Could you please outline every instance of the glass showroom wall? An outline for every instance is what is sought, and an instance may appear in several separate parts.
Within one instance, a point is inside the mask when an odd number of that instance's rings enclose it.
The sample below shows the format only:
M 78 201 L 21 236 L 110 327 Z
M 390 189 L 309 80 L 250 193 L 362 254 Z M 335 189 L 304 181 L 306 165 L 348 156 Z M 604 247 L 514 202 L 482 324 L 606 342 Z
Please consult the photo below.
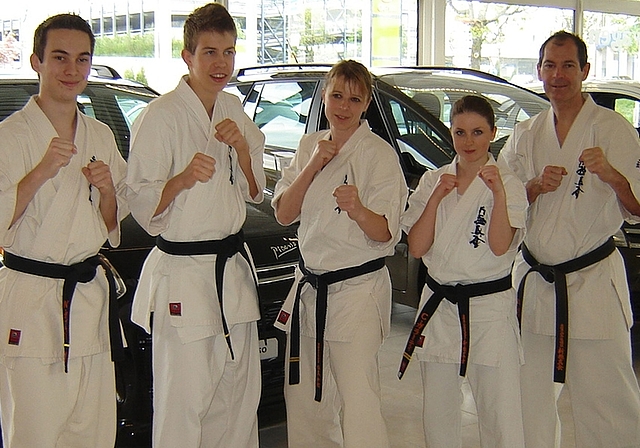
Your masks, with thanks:
M 447 65 L 475 68 L 523 84 L 536 80 L 536 66 L 540 44 L 553 32 L 563 29 L 571 31 L 573 27 L 573 10 L 492 3 L 471 2 L 454 0 L 447 3 L 446 16 L 446 27 L 445 58 Z
M 589 46 L 589 60 L 591 64 L 591 76 L 597 78 L 617 78 L 640 79 L 640 62 L 638 53 L 640 40 L 640 18 L 628 15 L 585 12 L 584 17 L 584 38 Z
M 625 77 L 640 79 L 639 51 L 640 43 L 640 1 L 614 0 L 532 0 L 537 6 L 518 5 L 519 0 L 501 0 L 508 3 L 453 0 L 367 0 L 363 2 L 343 0 L 227 0 L 228 7 L 237 22 L 239 30 L 237 67 L 279 63 L 333 63 L 343 58 L 353 58 L 369 65 L 414 65 L 418 63 L 477 68 L 522 84 L 535 81 L 539 45 L 554 31 L 579 29 L 588 44 L 593 77 Z M 122 73 L 144 80 L 161 91 L 172 89 L 178 76 L 184 72 L 184 64 L 180 59 L 182 25 L 190 12 L 207 1 L 199 0 L 72 0 L 44 3 L 40 0 L 24 0 L 20 2 L 9 2 L 0 9 L 0 70 L 29 70 L 28 57 L 31 51 L 33 30 L 48 15 L 61 12 L 75 12 L 87 18 L 99 39 L 95 61 L 113 66 Z M 432 57 L 420 56 L 419 39 L 431 51 Z M 575 8 L 583 5 L 585 10 L 577 9 L 578 23 L 574 23 Z
M 239 23 L 242 44 L 250 56 L 255 54 L 255 63 L 262 64 L 295 62 L 304 63 L 331 63 L 344 59 L 355 59 L 369 65 L 411 65 L 416 63 L 417 27 L 417 0 L 372 0 L 365 2 L 342 0 L 229 0 L 229 10 Z
M 446 23 L 445 60 L 448 65 L 475 68 L 498 75 L 519 84 L 525 85 L 537 80 L 536 68 L 539 47 L 549 35 L 560 30 L 574 31 L 574 10 L 550 7 L 537 7 L 509 4 L 472 2 L 452 0 L 447 2 Z M 640 18 L 630 15 L 585 11 L 582 16 L 582 36 L 588 46 L 589 61 L 591 65 L 590 78 L 621 78 L 640 79 L 640 62 L 638 52 L 640 44 Z

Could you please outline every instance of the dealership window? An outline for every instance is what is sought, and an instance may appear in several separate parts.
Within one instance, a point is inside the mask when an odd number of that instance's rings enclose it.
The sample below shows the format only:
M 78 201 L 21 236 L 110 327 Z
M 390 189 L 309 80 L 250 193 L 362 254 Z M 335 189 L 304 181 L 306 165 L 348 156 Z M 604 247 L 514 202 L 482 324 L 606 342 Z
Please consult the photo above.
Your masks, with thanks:
M 591 65 L 591 75 L 600 78 L 621 78 L 640 79 L 640 63 L 638 59 L 638 40 L 640 36 L 640 18 L 621 14 L 611 14 L 590 12 L 586 11 L 584 15 L 584 38 L 589 50 L 589 61 Z
M 501 3 L 488 1 L 438 0 L 367 0 L 360 2 L 336 0 L 227 0 L 228 7 L 239 28 L 237 64 L 243 66 L 287 62 L 332 63 L 345 58 L 356 59 L 368 65 L 448 65 L 476 68 L 525 85 L 536 78 L 537 53 L 540 43 L 553 32 L 561 29 L 572 30 L 577 26 L 587 43 L 594 77 L 627 77 L 640 80 L 639 44 L 640 40 L 640 1 L 617 0 L 549 0 L 534 0 L 537 6 L 517 5 L 518 0 L 505 0 Z M 171 0 L 152 2 L 145 0 L 100 0 L 67 2 L 57 7 L 53 2 L 45 8 L 38 8 L 39 0 L 24 0 L 18 3 L 5 5 L 0 12 L 3 39 L 10 33 L 14 36 L 27 35 L 27 48 L 35 26 L 49 15 L 61 12 L 75 12 L 88 18 L 97 36 L 122 36 L 133 33 L 155 33 L 155 58 L 169 58 L 180 50 L 178 30 L 191 10 L 205 4 L 208 0 Z M 574 25 L 574 1 L 578 12 L 585 11 Z M 181 63 L 178 57 L 171 62 Z M 425 36 L 432 32 L 431 40 Z
M 445 56 L 447 65 L 472 68 L 495 74 L 519 84 L 527 84 L 537 80 L 536 68 L 539 47 L 549 35 L 558 30 L 571 30 L 573 26 L 573 11 L 569 10 L 544 7 L 535 7 L 495 3 L 472 2 L 454 0 L 447 3 L 446 16 L 446 29 Z

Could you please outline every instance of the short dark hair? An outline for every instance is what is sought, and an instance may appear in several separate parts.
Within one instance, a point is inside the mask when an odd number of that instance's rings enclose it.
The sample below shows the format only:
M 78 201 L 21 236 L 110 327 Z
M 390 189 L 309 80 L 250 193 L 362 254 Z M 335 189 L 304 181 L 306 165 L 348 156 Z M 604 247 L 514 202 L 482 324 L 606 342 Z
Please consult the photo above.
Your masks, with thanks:
M 332 67 L 325 77 L 325 87 L 338 78 L 343 78 L 345 82 L 353 86 L 357 86 L 363 90 L 368 100 L 372 98 L 373 89 L 372 84 L 373 83 L 372 76 L 368 69 L 362 64 L 354 60 L 343 60 L 332 66 Z
M 556 42 L 561 45 L 568 41 L 572 41 L 576 46 L 579 65 L 581 70 L 586 66 L 588 57 L 587 54 L 587 47 L 584 41 L 578 36 L 563 30 L 557 32 L 552 35 L 544 42 L 540 48 L 538 66 L 541 66 L 544 58 L 544 54 L 546 47 L 549 43 L 554 43 Z
M 491 129 L 495 129 L 495 113 L 490 103 L 483 97 L 475 95 L 467 95 L 457 100 L 451 108 L 450 117 L 451 124 L 455 116 L 464 113 L 475 113 L 486 119 Z
M 50 17 L 40 24 L 35 31 L 34 36 L 33 52 L 38 58 L 40 62 L 43 62 L 45 49 L 47 41 L 48 31 L 58 29 L 78 30 L 86 33 L 90 37 L 91 55 L 93 55 L 95 46 L 95 37 L 89 24 L 81 17 L 75 14 L 59 14 Z
M 203 32 L 231 33 L 237 39 L 237 29 L 234 21 L 226 8 L 221 3 L 210 3 L 196 9 L 190 14 L 185 22 L 183 32 L 184 48 L 192 54 L 194 54 L 196 50 L 198 35 Z

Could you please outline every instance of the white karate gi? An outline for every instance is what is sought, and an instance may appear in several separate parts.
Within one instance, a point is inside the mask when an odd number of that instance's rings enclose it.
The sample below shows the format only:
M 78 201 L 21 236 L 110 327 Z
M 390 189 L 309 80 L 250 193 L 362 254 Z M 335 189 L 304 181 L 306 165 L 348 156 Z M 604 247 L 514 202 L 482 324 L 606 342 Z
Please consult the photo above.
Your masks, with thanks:
M 581 170 L 578 159 L 583 150 L 596 146 L 602 148 L 608 161 L 627 178 L 636 197 L 640 197 L 639 145 L 637 131 L 620 115 L 595 104 L 589 95 L 560 148 L 557 138 L 552 108 L 518 125 L 502 151 L 500 163 L 507 163 L 524 183 L 540 174 L 546 165 L 564 166 L 568 173 L 556 191 L 540 195 L 530 207 L 525 243 L 539 263 L 551 265 L 574 259 L 600 246 L 618 230 L 629 213 L 624 210 L 611 187 L 603 182 L 594 174 Z M 571 394 L 577 446 L 640 447 L 640 391 L 631 363 L 629 331 L 633 321 L 623 260 L 619 252 L 615 251 L 606 259 L 584 269 L 567 275 L 569 307 L 569 336 L 565 385 Z M 553 381 L 553 364 L 555 332 L 555 300 L 554 285 L 547 283 L 539 274 L 533 273 L 527 277 L 522 322 L 525 363 L 522 369 L 522 382 L 525 434 L 528 447 L 554 446 L 556 435 L 556 392 Z M 530 266 L 518 254 L 514 269 L 514 284 L 518 285 Z
M 344 447 L 388 446 L 388 439 L 380 408 L 380 391 L 377 358 L 378 351 L 390 328 L 391 286 L 388 272 L 386 268 L 329 286 L 327 315 L 324 342 L 324 362 L 322 402 L 314 402 L 315 376 L 315 306 L 316 292 L 308 283 L 303 287 L 300 306 L 301 332 L 300 363 L 300 384 L 289 386 L 288 381 L 288 351 L 287 355 L 285 387 L 289 447 Z M 391 147 L 369 129 L 367 122 L 363 121 L 360 126 L 332 160 L 317 175 L 305 195 L 299 219 L 299 247 L 307 269 L 316 274 L 352 267 L 392 254 L 400 237 L 399 216 L 406 202 L 407 189 L 397 156 Z M 392 237 L 388 242 L 381 243 L 370 240 L 346 212 L 339 212 L 332 194 L 335 188 L 344 184 L 357 185 L 360 199 L 364 206 L 386 217 Z M 330 131 L 321 131 L 302 137 L 295 156 L 277 184 L 273 202 L 274 206 L 310 159 L 318 140 L 329 139 Z M 291 312 L 298 280 L 302 274 L 297 270 L 296 281 L 282 309 Z M 291 319 L 281 328 L 288 330 Z
M 103 270 L 99 266 L 95 279 L 87 283 L 78 283 L 73 296 L 70 315 L 69 373 L 65 375 L 63 363 L 62 280 L 29 275 L 6 268 L 0 269 L 0 354 L 0 395 L 5 446 L 54 446 L 59 436 L 70 445 L 113 446 L 115 438 L 115 410 L 113 365 L 110 361 L 108 325 L 108 284 Z M 0 244 L 7 252 L 34 260 L 67 265 L 74 264 L 96 254 L 107 239 L 114 248 L 121 242 L 119 226 L 109 234 L 99 209 L 100 195 L 98 189 L 91 187 L 81 170 L 94 157 L 109 165 L 116 190 L 119 222 L 129 212 L 124 199 L 126 164 L 117 149 L 113 135 L 107 126 L 78 112 L 75 142 L 78 151 L 67 166 L 40 188 L 18 221 L 9 227 L 15 210 L 18 182 L 40 162 L 52 138 L 59 136 L 33 96 L 24 108 L 0 123 Z M 82 397 L 89 388 L 103 393 L 85 404 Z M 77 418 L 83 423 L 72 430 L 68 422 Z M 10 341 L 11 330 L 20 331 L 17 340 Z M 81 364 L 89 368 L 93 362 L 98 367 L 83 373 Z M 83 375 L 87 375 L 81 383 L 77 380 Z
M 246 447 L 257 446 L 257 411 L 261 388 L 260 364 L 256 323 L 260 314 L 253 274 L 255 270 L 239 253 L 228 260 L 224 276 L 223 296 L 225 317 L 230 330 L 235 359 L 231 359 L 224 336 L 214 272 L 216 255 L 174 256 L 153 248 L 144 264 L 132 309 L 132 320 L 150 333 L 150 313 L 154 311 L 153 344 L 154 391 L 154 416 L 153 443 L 155 447 L 196 446 Z M 196 95 L 183 78 L 175 90 L 151 102 L 143 112 L 134 129 L 127 181 L 132 214 L 144 229 L 152 235 L 162 234 L 167 241 L 189 241 L 218 240 L 240 231 L 246 216 L 245 201 L 262 202 L 265 180 L 262 164 L 264 136 L 244 112 L 238 98 L 224 92 L 218 94 L 211 119 Z M 211 179 L 179 194 L 162 214 L 153 217 L 166 182 L 186 168 L 198 151 L 216 159 L 215 172 Z M 234 120 L 249 143 L 253 170 L 260 194 L 254 199 L 250 197 L 247 181 L 237 162 L 236 152 L 215 138 L 215 126 L 225 118 Z
M 523 446 L 523 436 L 520 401 L 519 372 L 521 355 L 516 314 L 516 298 L 514 288 L 503 292 L 471 298 L 469 307 L 470 341 L 468 365 L 466 374 L 476 401 L 483 447 L 512 447 Z M 509 170 L 501 169 L 501 177 L 506 191 L 509 222 L 517 230 L 509 250 L 503 256 L 494 256 L 487 241 L 494 195 L 478 176 L 474 179 L 462 196 L 454 190 L 444 198 L 438 208 L 433 246 L 422 258 L 432 278 L 442 285 L 471 284 L 500 279 L 510 274 L 512 263 L 524 233 L 527 200 L 523 185 Z M 444 447 L 459 446 L 461 439 L 460 427 L 462 395 L 461 389 L 462 379 L 459 375 L 461 352 L 461 331 L 457 305 L 443 299 L 423 332 L 424 343 L 422 348 L 416 347 L 415 352 L 421 364 L 424 392 L 424 428 L 428 447 Z M 452 163 L 424 174 L 416 190 L 409 198 L 409 207 L 402 217 L 402 227 L 407 233 L 420 217 L 441 175 L 445 173 L 456 175 L 457 156 Z M 425 284 L 418 310 L 422 308 L 433 292 Z M 491 154 L 487 164 L 496 165 Z M 478 223 L 483 218 L 487 224 Z

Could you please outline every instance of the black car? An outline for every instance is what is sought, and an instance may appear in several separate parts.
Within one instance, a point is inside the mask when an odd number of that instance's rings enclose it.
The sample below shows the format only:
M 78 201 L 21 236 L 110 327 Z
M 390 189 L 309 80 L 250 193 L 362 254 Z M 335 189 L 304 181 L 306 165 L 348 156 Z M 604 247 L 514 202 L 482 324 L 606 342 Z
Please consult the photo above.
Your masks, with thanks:
M 455 154 L 449 128 L 450 109 L 455 101 L 465 95 L 473 94 L 483 96 L 493 106 L 496 117 L 497 135 L 491 149 L 497 155 L 517 123 L 533 116 L 549 107 L 549 103 L 530 91 L 512 84 L 501 78 L 476 70 L 441 67 L 388 68 L 371 68 L 373 76 L 373 98 L 365 116 L 372 130 L 390 144 L 397 152 L 409 189 L 413 190 L 424 172 L 451 162 Z M 328 128 L 321 98 L 324 77 L 331 65 L 298 64 L 254 67 L 237 70 L 226 90 L 237 95 L 243 102 L 245 111 L 266 135 L 264 166 L 267 177 L 267 189 L 273 189 L 282 169 L 289 164 L 297 148 L 298 141 L 303 134 Z M 394 301 L 417 307 L 424 280 L 424 264 L 409 255 L 405 237 L 396 247 L 395 255 L 386 260 L 391 274 Z
M 258 272 L 259 294 L 262 319 L 258 322 L 262 373 L 262 393 L 259 410 L 260 426 L 284 420 L 284 402 L 283 395 L 285 334 L 272 327 L 276 315 L 293 282 L 293 274 L 298 258 L 295 228 L 282 227 L 275 221 L 268 192 L 263 204 L 247 204 L 247 219 L 243 229 Z M 143 263 L 155 241 L 129 216 L 122 222 L 121 243 L 116 249 L 105 245 L 100 252 L 107 257 L 127 290 L 119 299 L 120 315 L 128 345 L 124 361 L 116 364 L 118 419 L 117 446 L 150 446 L 152 409 L 151 336 L 130 321 L 131 303 Z M 95 66 L 88 85 L 77 101 L 81 111 L 108 124 L 114 133 L 119 150 L 126 159 L 129 151 L 130 127 L 138 114 L 158 93 L 144 85 L 120 79 L 116 72 L 105 67 Z M 30 97 L 38 92 L 38 81 L 36 76 L 0 75 L 0 121 L 22 107 Z

